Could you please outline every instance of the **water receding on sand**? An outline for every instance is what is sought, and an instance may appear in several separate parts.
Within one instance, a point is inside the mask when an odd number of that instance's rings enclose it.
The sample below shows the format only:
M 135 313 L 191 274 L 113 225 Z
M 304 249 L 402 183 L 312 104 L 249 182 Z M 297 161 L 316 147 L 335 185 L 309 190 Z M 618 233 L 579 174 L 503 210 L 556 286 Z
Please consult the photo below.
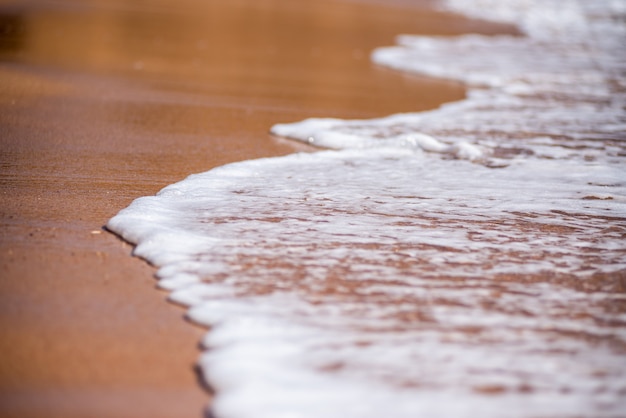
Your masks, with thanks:
M 476 16 L 518 23 L 526 37 L 483 37 L 475 35 L 452 38 L 399 36 L 397 46 L 375 50 L 373 61 L 395 69 L 460 80 L 468 83 L 468 99 L 429 112 L 397 115 L 375 120 L 314 119 L 273 127 L 273 133 L 334 150 L 237 163 L 192 176 L 161 191 L 157 196 L 139 199 L 109 222 L 109 228 L 137 245 L 135 253 L 158 266 L 161 286 L 172 291 L 171 300 L 190 306 L 189 318 L 212 328 L 204 342 L 207 349 L 200 361 L 206 380 L 218 391 L 214 409 L 217 416 L 436 417 L 617 416 L 626 409 L 626 164 L 626 84 L 623 46 L 625 6 L 620 2 L 518 2 L 476 2 L 446 2 L 449 8 Z

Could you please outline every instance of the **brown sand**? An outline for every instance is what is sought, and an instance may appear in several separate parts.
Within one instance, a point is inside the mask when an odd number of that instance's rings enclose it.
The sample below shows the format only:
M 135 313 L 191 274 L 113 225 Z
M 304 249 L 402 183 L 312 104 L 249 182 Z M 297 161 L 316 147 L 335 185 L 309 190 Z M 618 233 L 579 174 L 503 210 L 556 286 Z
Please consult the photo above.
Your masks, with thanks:
M 0 184 L 2 196 L 0 207 L 0 417 L 159 417 L 200 416 L 210 396 L 202 389 L 194 372 L 198 341 L 204 330 L 185 324 L 182 309 L 164 302 L 165 293 L 154 290 L 153 268 L 129 256 L 131 248 L 101 228 L 108 219 L 138 196 L 149 195 L 187 175 L 233 161 L 286 154 L 301 149 L 299 145 L 269 137 L 266 132 L 273 123 L 293 121 L 312 116 L 362 118 L 430 108 L 463 97 L 462 85 L 400 75 L 371 65 L 367 55 L 373 47 L 390 44 L 397 33 L 426 33 L 494 32 L 508 29 L 429 11 L 415 1 L 411 7 L 390 2 L 320 1 L 221 1 L 199 0 L 169 1 L 0 1 Z

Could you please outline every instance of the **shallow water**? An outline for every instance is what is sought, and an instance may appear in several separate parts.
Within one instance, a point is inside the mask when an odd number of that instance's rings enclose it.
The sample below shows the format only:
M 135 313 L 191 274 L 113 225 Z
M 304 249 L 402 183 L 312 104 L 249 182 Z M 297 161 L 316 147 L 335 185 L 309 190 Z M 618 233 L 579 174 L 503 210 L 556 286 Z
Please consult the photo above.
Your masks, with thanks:
M 468 99 L 433 111 L 364 121 L 316 119 L 273 127 L 274 134 L 337 150 L 236 163 L 193 176 L 161 191 L 157 196 L 139 199 L 109 222 L 108 227 L 136 245 L 135 254 L 159 266 L 160 286 L 172 290 L 171 300 L 190 306 L 189 318 L 210 328 L 200 362 L 206 379 L 218 391 L 213 413 L 223 417 L 470 416 L 618 416 L 626 410 L 626 147 L 626 68 L 622 52 L 625 9 L 624 2 L 514 1 L 505 3 L 447 1 L 447 8 L 482 17 L 518 23 L 526 37 L 398 37 L 399 46 L 379 49 L 372 54 L 374 62 L 400 70 L 462 80 L 469 85 Z

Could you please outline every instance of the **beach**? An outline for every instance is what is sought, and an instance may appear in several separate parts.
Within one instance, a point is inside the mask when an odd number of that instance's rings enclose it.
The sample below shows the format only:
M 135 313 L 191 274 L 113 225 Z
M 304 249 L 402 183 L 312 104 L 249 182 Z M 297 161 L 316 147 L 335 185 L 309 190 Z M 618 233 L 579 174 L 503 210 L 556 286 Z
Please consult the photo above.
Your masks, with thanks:
M 474 21 L 433 11 L 421 4 L 340 1 L 302 2 L 241 1 L 229 2 L 186 0 L 182 2 L 60 1 L 0 1 L 0 130 L 1 158 L 0 322 L 0 415 L 8 417 L 142 417 L 201 416 L 210 396 L 194 370 L 204 329 L 185 322 L 183 309 L 165 302 L 166 293 L 155 289 L 154 268 L 131 256 L 132 247 L 102 228 L 110 218 L 136 198 L 154 194 L 168 184 L 227 163 L 310 150 L 307 146 L 268 135 L 271 125 L 316 116 L 348 118 L 370 118 L 399 112 L 427 110 L 464 97 L 463 84 L 404 75 L 372 65 L 368 57 L 372 48 L 391 43 L 398 33 L 440 34 L 517 32 L 511 27 Z

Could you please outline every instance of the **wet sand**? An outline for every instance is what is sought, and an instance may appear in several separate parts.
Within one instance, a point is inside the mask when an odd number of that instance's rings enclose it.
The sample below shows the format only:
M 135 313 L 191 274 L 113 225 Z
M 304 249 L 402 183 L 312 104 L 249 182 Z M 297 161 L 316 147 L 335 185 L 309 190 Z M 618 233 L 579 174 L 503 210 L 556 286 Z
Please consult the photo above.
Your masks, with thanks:
M 425 3 L 333 1 L 247 1 L 225 2 L 202 0 L 136 2 L 126 1 L 0 1 L 0 185 L 2 196 L 0 207 L 0 414 L 4 417 L 142 417 L 201 416 L 210 396 L 199 383 L 194 368 L 198 342 L 204 331 L 183 321 L 184 310 L 164 302 L 166 293 L 155 290 L 154 269 L 130 255 L 132 248 L 101 228 L 107 220 L 137 197 L 154 194 L 164 186 L 192 174 L 234 161 L 293 153 L 304 147 L 267 135 L 270 125 L 314 116 L 361 118 L 426 109 L 464 97 L 463 87 L 456 83 L 406 76 L 371 65 L 367 54 L 373 47 L 391 44 L 396 33 L 453 34 L 467 32 L 495 33 L 512 29 L 427 10 Z

